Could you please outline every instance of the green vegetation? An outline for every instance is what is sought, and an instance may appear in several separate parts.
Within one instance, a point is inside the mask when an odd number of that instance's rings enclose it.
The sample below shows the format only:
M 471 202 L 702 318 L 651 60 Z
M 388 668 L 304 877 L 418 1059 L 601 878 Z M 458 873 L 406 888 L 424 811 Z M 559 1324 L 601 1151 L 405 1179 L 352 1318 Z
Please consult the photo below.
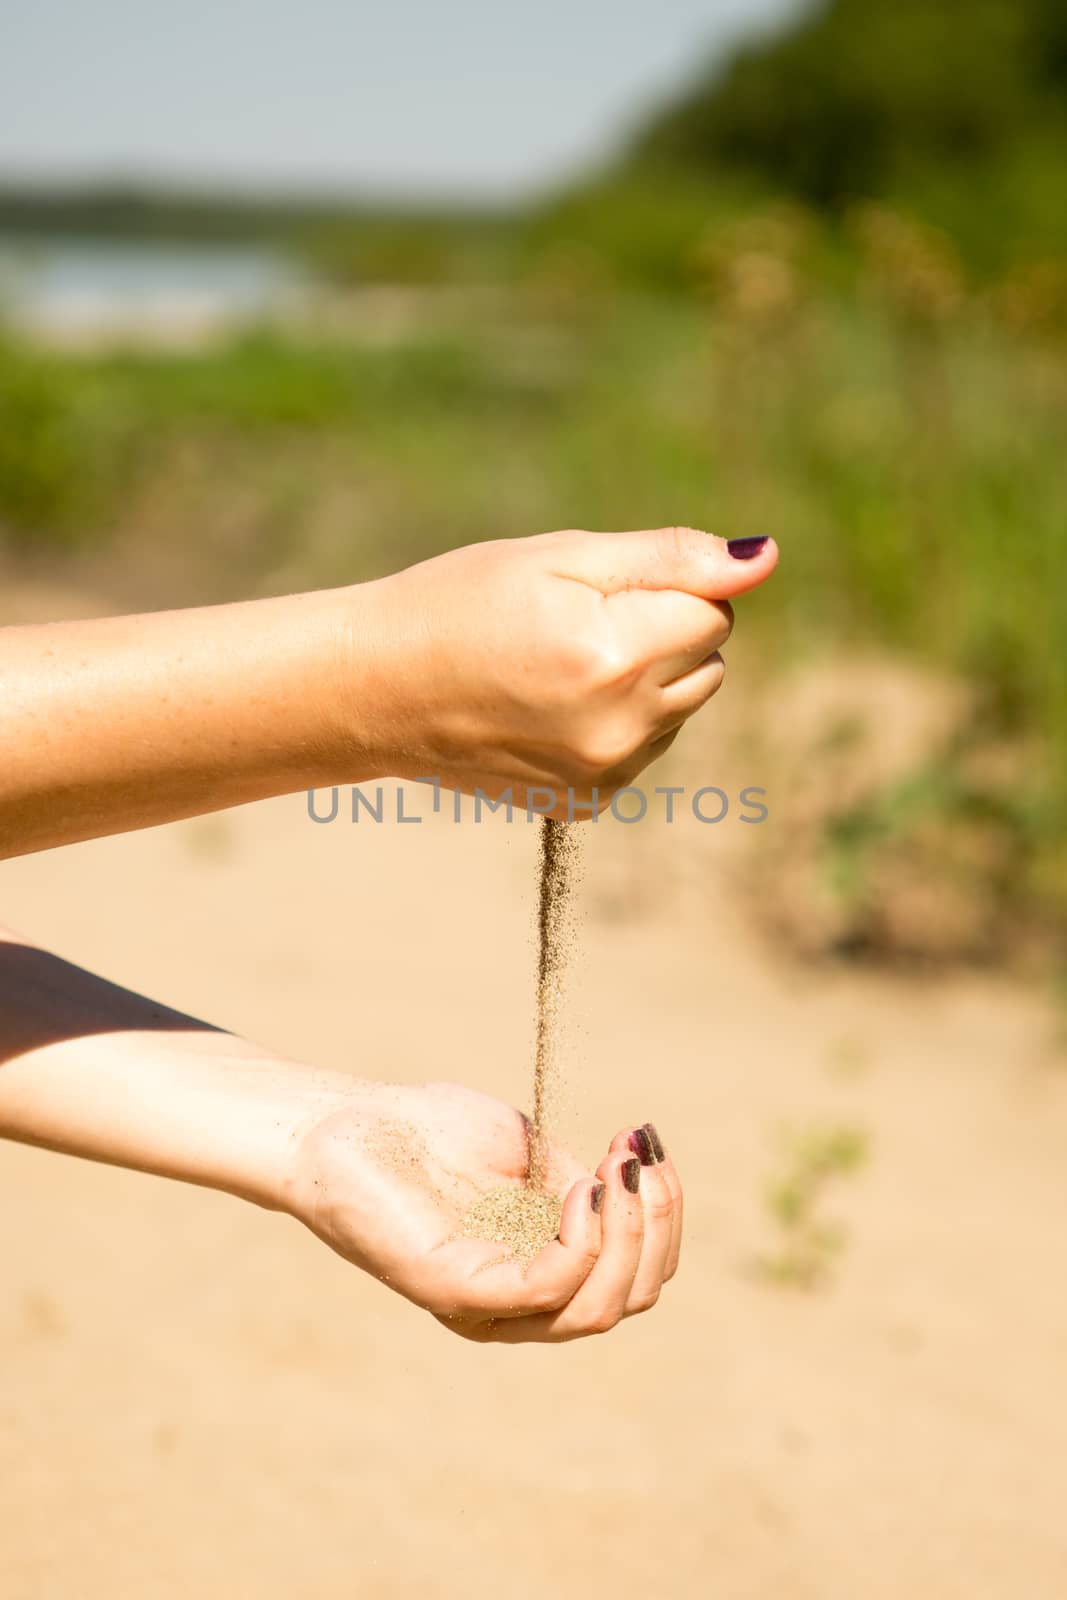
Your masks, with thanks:
M 849 1125 L 815 1125 L 786 1132 L 778 1171 L 766 1190 L 766 1208 L 778 1238 L 774 1250 L 757 1258 L 759 1274 L 775 1284 L 811 1291 L 824 1283 L 845 1244 L 844 1226 L 825 1217 L 823 1211 L 826 1189 L 838 1180 L 859 1171 L 869 1158 L 869 1140 L 863 1130 Z
M 1067 15 L 1059 0 L 929 0 L 837 0 L 785 35 L 758 42 L 741 51 L 723 77 L 713 71 L 662 114 L 636 143 L 635 161 L 711 175 L 740 170 L 773 190 L 784 190 L 817 206 L 837 210 L 859 198 L 882 198 L 951 229 L 978 257 L 995 263 L 1067 245 L 1067 220 L 1062 203 L 1062 158 L 1067 126 Z
M 75 545 L 146 559 L 140 539 L 197 547 L 198 583 L 216 586 L 338 581 L 413 559 L 451 543 L 560 525 L 649 525 L 672 519 L 736 533 L 774 531 L 785 552 L 787 578 L 750 603 L 748 615 L 776 628 L 776 659 L 794 661 L 828 645 L 890 647 L 960 674 L 978 689 L 978 719 L 943 768 L 885 796 L 871 812 L 835 818 L 826 836 L 827 861 L 841 894 L 860 896 L 870 862 L 920 832 L 934 863 L 953 859 L 936 835 L 980 820 L 999 842 L 987 856 L 994 907 L 1024 905 L 1059 940 L 1067 901 L 1067 852 L 1060 823 L 1067 798 L 1067 651 L 1053 647 L 1067 635 L 1067 360 L 1039 293 L 1020 283 L 970 296 L 939 255 L 926 264 L 924 236 L 881 214 L 867 219 L 871 237 L 856 236 L 857 286 L 832 294 L 807 273 L 808 232 L 790 214 L 769 213 L 709 234 L 704 301 L 610 289 L 571 267 L 532 277 L 488 310 L 433 316 L 387 343 L 261 330 L 194 352 L 45 353 L 10 340 L 0 351 L 0 537 L 13 550 Z M 968 748 L 992 743 L 1014 750 L 1009 787 L 967 770 Z

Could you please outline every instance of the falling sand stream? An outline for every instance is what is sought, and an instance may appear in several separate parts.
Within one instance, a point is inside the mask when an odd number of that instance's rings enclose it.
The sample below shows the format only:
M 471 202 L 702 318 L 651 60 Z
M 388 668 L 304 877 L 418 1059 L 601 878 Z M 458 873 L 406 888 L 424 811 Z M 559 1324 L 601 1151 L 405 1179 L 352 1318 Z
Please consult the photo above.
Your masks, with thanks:
M 532 1113 L 529 1126 L 527 1175 L 524 1187 L 499 1188 L 484 1195 L 464 1217 L 462 1235 L 500 1242 L 525 1261 L 557 1235 L 563 1202 L 546 1190 L 548 1144 L 553 1116 L 558 1107 L 561 1086 L 558 1053 L 558 1019 L 565 967 L 572 943 L 573 888 L 577 838 L 574 826 L 543 817 L 540 826 L 537 920 L 537 952 Z

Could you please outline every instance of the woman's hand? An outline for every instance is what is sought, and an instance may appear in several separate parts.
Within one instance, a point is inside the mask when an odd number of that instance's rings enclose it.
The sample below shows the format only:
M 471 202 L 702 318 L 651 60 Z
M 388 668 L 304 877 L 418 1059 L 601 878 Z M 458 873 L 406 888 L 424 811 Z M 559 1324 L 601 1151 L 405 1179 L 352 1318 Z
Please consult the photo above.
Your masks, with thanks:
M 684 722 L 716 692 L 725 672 L 720 652 L 733 626 L 729 598 L 762 583 L 777 563 L 772 540 L 723 541 L 684 527 L 625 533 L 562 532 L 457 549 L 354 591 L 350 639 L 351 722 L 360 751 L 375 751 L 375 727 L 389 732 L 373 759 L 381 776 L 433 778 L 452 788 L 498 798 L 510 789 L 515 803 L 570 821 L 592 814 L 669 746 Z
M 0 774 L 0 858 L 309 789 L 386 777 L 435 778 L 448 786 L 501 798 L 510 787 L 516 803 L 559 817 L 589 815 L 668 746 L 681 724 L 718 688 L 732 616 L 727 598 L 764 580 L 778 558 L 771 541 L 746 541 L 742 560 L 722 540 L 674 528 L 642 533 L 559 533 L 459 549 L 378 582 L 224 606 L 0 629 L 0 691 L 5 739 Z
M 529 1128 L 520 1112 L 483 1094 L 447 1083 L 414 1086 L 378 1084 L 303 1065 L 118 987 L 0 929 L 0 1136 L 216 1188 L 296 1216 L 337 1251 L 465 1336 L 478 1340 L 561 1340 L 609 1328 L 622 1317 L 651 1306 L 678 1263 L 682 1191 L 652 1127 L 617 1134 L 595 1174 L 554 1144 L 545 1150 L 547 1183 L 564 1202 L 559 1234 L 526 1267 L 493 1242 L 457 1237 L 463 1218 L 482 1194 L 505 1187 L 521 1188 L 529 1160 Z
M 678 1264 L 683 1200 L 677 1176 L 651 1125 L 618 1133 L 594 1174 L 561 1148 L 549 1147 L 547 1187 L 565 1199 L 559 1235 L 525 1265 L 496 1243 L 458 1236 L 463 1218 L 481 1194 L 503 1187 L 521 1187 L 528 1163 L 528 1125 L 521 1113 L 488 1096 L 447 1082 L 415 1086 L 358 1083 L 344 1102 L 305 1130 L 295 1151 L 288 1208 L 337 1252 L 437 1317 L 446 1327 L 474 1341 L 561 1341 L 608 1330 L 622 1318 L 651 1307 Z

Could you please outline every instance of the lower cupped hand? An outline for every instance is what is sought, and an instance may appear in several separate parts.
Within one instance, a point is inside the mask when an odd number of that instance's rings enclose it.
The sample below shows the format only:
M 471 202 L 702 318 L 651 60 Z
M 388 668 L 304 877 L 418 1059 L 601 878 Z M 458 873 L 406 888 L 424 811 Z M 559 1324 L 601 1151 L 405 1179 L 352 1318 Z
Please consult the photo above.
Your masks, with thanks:
M 558 1145 L 547 1147 L 546 1187 L 564 1200 L 559 1235 L 525 1263 L 494 1242 L 461 1236 L 462 1220 L 479 1197 L 497 1188 L 523 1185 L 529 1162 L 529 1126 L 520 1112 L 488 1096 L 447 1082 L 417 1086 L 357 1084 L 339 1107 L 326 1113 L 301 1136 L 292 1190 L 294 1212 L 331 1247 L 464 1337 L 483 1342 L 560 1341 L 606 1331 L 625 1317 L 650 1308 L 678 1264 L 683 1200 L 677 1174 L 650 1125 L 619 1132 L 594 1173 Z

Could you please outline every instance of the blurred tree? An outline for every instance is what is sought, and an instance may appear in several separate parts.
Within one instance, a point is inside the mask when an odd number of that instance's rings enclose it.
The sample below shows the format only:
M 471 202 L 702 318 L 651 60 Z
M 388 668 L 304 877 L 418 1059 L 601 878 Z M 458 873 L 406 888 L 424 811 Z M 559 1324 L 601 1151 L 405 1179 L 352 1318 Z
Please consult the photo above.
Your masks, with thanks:
M 1067 5 L 1061 0 L 901 0 L 838 0 L 805 16 L 795 28 L 741 49 L 724 73 L 715 69 L 651 124 L 635 145 L 635 158 L 718 171 L 743 168 L 824 207 L 837 207 L 855 198 L 888 194 L 926 164 L 974 168 L 1013 146 L 1032 129 L 1067 128 L 1062 95 L 1067 79 Z
M 1067 89 L 1067 7 L 1062 0 L 1030 0 L 1024 8 L 1029 14 L 1029 40 L 1032 64 L 1036 75 L 1062 91 Z

